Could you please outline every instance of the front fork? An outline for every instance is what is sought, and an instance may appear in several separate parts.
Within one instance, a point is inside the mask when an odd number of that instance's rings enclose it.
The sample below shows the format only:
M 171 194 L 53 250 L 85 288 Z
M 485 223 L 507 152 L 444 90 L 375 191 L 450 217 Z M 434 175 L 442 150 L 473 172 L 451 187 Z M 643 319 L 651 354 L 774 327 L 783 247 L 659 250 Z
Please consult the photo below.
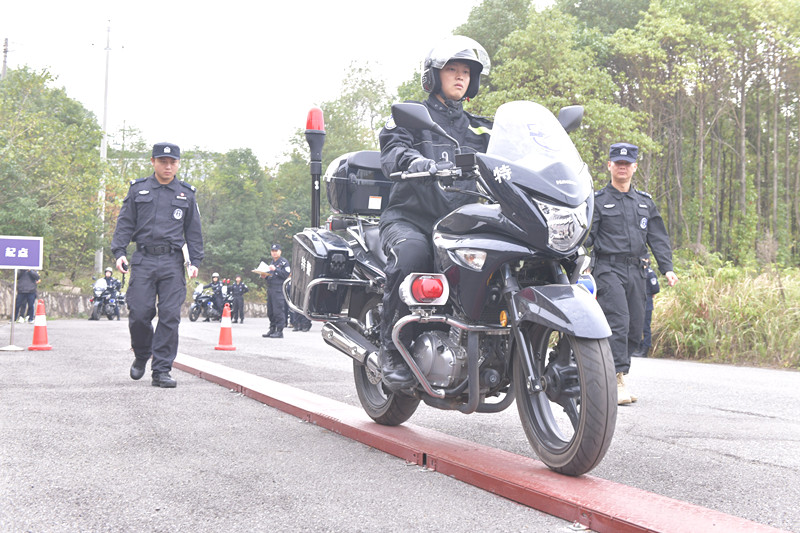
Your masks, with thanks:
M 501 268 L 504 284 L 503 293 L 508 305 L 509 313 L 509 318 L 522 361 L 526 369 L 526 387 L 529 394 L 543 391 L 542 382 L 541 377 L 536 375 L 535 368 L 533 362 L 533 354 L 531 354 L 528 344 L 523 335 L 520 321 L 522 314 L 517 307 L 516 302 L 513 296 L 521 290 L 520 286 L 509 265 L 505 264 Z

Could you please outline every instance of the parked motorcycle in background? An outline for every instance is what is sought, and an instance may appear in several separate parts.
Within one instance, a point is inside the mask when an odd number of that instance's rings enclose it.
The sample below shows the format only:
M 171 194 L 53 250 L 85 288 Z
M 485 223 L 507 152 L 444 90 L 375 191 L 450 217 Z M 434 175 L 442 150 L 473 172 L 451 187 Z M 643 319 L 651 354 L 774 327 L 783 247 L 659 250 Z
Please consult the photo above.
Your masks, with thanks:
M 89 300 L 92 307 L 90 314 L 89 320 L 99 320 L 101 316 L 106 316 L 110 321 L 119 316 L 119 309 L 125 302 L 125 293 L 116 290 L 108 284 L 106 278 L 104 277 L 98 279 L 93 283 L 92 290 L 93 295 Z M 124 286 L 124 274 L 121 286 Z
M 437 171 L 435 184 L 452 194 L 471 194 L 479 201 L 459 207 L 438 221 L 433 230 L 435 271 L 409 274 L 399 292 L 412 313 L 396 321 L 391 336 L 418 383 L 410 389 L 394 392 L 384 387 L 378 358 L 382 299 L 387 258 L 380 246 L 378 218 L 388 199 L 391 183 L 381 172 L 379 152 L 357 152 L 334 159 L 325 175 L 329 203 L 337 213 L 324 228 L 308 228 L 294 236 L 290 306 L 313 320 L 325 322 L 322 329 L 323 340 L 353 359 L 355 386 L 363 409 L 379 424 L 398 425 L 411 418 L 421 400 L 432 407 L 469 413 L 502 411 L 516 401 L 522 426 L 536 454 L 551 470 L 570 475 L 583 475 L 601 462 L 612 440 L 617 410 L 615 371 L 607 338 L 611 330 L 593 295 L 594 279 L 584 272 L 590 263 L 581 245 L 588 234 L 593 210 L 592 178 L 567 133 L 580 125 L 584 110 L 577 106 L 562 109 L 558 117 L 534 102 L 509 102 L 498 108 L 486 154 L 457 154 L 454 168 Z M 428 130 L 447 136 L 421 104 L 405 103 L 392 106 L 392 118 L 399 127 Z M 413 174 L 400 172 L 399 179 L 433 178 L 428 172 Z M 466 191 L 453 186 L 457 180 L 471 180 L 475 186 Z
M 193 302 L 189 311 L 189 319 L 193 322 L 202 317 L 211 321 L 221 320 L 222 314 L 222 309 L 218 309 L 214 304 L 214 294 L 212 288 L 204 289 L 204 283 L 198 282 L 193 292 Z M 232 291 L 228 291 L 229 279 L 224 279 L 221 288 L 223 299 L 223 308 L 226 303 L 233 307 L 233 298 Z

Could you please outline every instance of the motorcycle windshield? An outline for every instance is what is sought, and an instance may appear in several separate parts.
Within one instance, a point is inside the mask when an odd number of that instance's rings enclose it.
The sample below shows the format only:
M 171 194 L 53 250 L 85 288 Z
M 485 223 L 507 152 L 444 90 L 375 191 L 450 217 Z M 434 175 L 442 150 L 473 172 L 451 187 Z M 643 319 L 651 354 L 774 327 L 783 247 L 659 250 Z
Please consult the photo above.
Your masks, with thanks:
M 503 104 L 497 110 L 490 140 L 486 154 L 497 161 L 508 161 L 508 165 L 493 165 L 494 179 L 499 182 L 506 180 L 569 205 L 577 205 L 591 194 L 592 186 L 590 174 L 568 134 L 552 113 L 540 104 L 528 101 L 516 101 Z
M 490 140 L 486 155 L 498 156 L 518 165 L 536 171 L 540 170 L 555 162 L 566 164 L 578 174 L 584 164 L 569 136 L 557 119 L 549 110 L 537 103 L 528 101 L 515 101 L 503 104 L 497 110 Z
M 101 293 L 105 290 L 106 290 L 108 286 L 106 281 L 105 278 L 101 278 L 96 280 L 93 286 L 94 290 L 97 292 Z

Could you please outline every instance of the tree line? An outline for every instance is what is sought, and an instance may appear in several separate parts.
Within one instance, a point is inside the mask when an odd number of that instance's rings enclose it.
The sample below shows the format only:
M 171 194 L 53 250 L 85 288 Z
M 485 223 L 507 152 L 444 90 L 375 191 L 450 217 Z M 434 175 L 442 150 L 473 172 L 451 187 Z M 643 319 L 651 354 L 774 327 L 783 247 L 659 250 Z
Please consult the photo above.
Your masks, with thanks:
M 687 255 L 748 266 L 769 262 L 791 267 L 798 263 L 797 239 L 800 225 L 800 0 L 556 0 L 552 7 L 538 11 L 529 0 L 485 0 L 454 33 L 470 36 L 485 46 L 492 60 L 491 74 L 482 82 L 480 95 L 466 106 L 472 112 L 491 117 L 502 102 L 521 99 L 537 101 L 555 112 L 564 105 L 582 104 L 586 111 L 583 127 L 571 135 L 600 188 L 607 182 L 606 153 L 611 142 L 624 141 L 640 145 L 642 156 L 634 185 L 652 194 L 665 217 L 675 247 Z M 110 263 L 109 242 L 128 180 L 149 175 L 149 148 L 135 129 L 113 133 L 107 161 L 100 161 L 98 149 L 102 133 L 95 117 L 54 83 L 49 74 L 24 68 L 10 71 L 0 83 L 0 233 L 45 236 L 48 268 L 74 280 L 92 269 L 94 250 L 103 245 Z M 275 240 L 290 250 L 291 236 L 309 224 L 310 192 L 307 146 L 300 129 L 287 143 L 284 162 L 270 169 L 262 166 L 249 148 L 220 153 L 184 150 L 181 177 L 198 186 L 207 250 L 206 267 L 231 274 L 249 272 Z M 377 148 L 377 135 L 394 100 L 424 99 L 417 71 L 393 95 L 367 66 L 354 61 L 335 100 L 322 103 L 327 129 L 322 168 L 343 152 Z M 105 189 L 103 206 L 97 192 Z

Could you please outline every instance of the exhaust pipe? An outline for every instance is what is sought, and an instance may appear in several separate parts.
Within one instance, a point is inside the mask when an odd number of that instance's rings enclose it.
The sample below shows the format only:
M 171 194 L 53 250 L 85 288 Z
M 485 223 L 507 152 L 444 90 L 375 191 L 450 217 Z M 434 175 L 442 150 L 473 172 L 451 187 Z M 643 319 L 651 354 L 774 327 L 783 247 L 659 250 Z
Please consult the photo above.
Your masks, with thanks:
M 370 354 L 377 354 L 378 350 L 372 343 L 351 326 L 345 323 L 338 323 L 326 322 L 322 328 L 322 336 L 325 342 L 340 351 L 362 364 L 366 364 L 368 360 L 376 360 L 377 358 L 371 358 Z

